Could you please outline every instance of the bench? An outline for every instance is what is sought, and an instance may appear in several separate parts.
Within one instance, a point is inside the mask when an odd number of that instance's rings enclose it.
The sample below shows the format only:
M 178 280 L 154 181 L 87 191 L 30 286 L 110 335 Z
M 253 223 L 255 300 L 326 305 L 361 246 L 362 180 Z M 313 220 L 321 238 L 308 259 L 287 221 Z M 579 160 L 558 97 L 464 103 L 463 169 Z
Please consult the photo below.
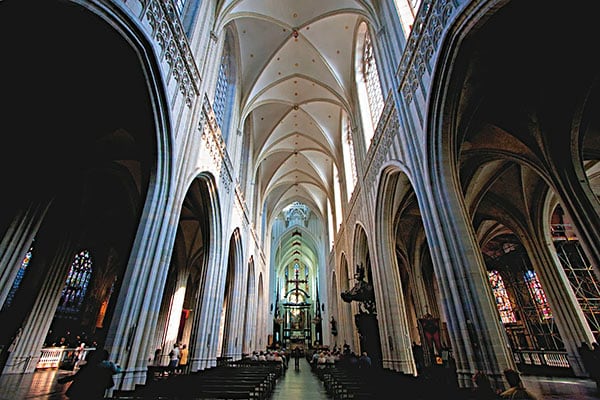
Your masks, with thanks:
M 269 398 L 282 371 L 281 363 L 276 362 L 242 363 L 229 361 L 215 367 L 184 375 L 178 375 L 164 376 L 169 368 L 158 366 L 149 366 L 147 383 L 132 392 L 124 393 L 118 393 L 117 397 L 133 399 L 148 399 L 167 398 L 190 399 L 234 399 L 265 400 Z

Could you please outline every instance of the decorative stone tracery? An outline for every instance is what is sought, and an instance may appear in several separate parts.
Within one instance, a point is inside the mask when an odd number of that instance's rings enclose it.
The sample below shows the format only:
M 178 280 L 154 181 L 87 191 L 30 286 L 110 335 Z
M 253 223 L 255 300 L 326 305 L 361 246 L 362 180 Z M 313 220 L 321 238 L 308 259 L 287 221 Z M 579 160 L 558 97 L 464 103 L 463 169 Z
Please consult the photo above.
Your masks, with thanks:
M 201 81 L 200 75 L 188 44 L 186 36 L 179 20 L 178 14 L 175 10 L 174 6 L 170 0 L 163 1 L 151 0 L 139 0 L 145 9 L 145 15 L 152 29 L 152 33 L 162 50 L 162 56 L 171 69 L 173 76 L 178 83 L 179 90 L 184 97 L 186 105 L 190 108 L 199 93 L 199 84 Z

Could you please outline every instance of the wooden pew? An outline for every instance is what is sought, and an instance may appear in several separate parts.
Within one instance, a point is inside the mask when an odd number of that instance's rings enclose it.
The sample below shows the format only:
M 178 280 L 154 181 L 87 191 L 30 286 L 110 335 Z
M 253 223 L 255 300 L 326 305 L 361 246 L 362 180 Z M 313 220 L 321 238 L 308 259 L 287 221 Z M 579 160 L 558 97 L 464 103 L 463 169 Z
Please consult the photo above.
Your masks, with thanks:
M 277 381 L 282 373 L 281 363 L 275 362 L 260 362 L 254 363 L 230 361 L 219 366 L 185 375 L 172 375 L 165 379 L 160 368 L 149 368 L 149 379 L 146 384 L 132 392 L 116 394 L 115 398 L 144 399 L 170 398 L 185 399 L 233 399 L 266 400 L 270 397 Z

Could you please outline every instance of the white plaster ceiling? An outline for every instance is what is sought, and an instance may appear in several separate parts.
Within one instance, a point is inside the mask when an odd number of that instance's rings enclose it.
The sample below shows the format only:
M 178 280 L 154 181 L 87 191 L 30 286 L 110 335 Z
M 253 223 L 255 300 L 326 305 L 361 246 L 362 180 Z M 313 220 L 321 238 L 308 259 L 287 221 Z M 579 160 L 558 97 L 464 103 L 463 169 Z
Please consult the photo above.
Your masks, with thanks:
M 218 31 L 231 27 L 237 41 L 241 102 L 241 126 L 251 127 L 243 133 L 252 135 L 253 182 L 259 191 L 259 198 L 265 201 L 269 221 L 292 201 L 300 201 L 306 204 L 326 222 L 327 201 L 334 207 L 334 164 L 340 172 L 344 171 L 342 156 L 342 121 L 345 115 L 351 115 L 354 74 L 354 39 L 358 24 L 372 15 L 370 2 L 355 0 L 225 0 L 219 9 Z

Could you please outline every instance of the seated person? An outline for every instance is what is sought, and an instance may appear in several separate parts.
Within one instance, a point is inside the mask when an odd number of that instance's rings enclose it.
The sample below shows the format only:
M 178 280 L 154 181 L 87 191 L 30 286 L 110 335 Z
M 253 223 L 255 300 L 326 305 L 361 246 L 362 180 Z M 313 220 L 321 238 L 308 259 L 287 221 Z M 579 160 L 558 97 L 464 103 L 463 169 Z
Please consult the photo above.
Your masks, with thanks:
M 516 370 L 508 369 L 504 370 L 504 374 L 510 386 L 511 387 L 500 394 L 500 398 L 504 399 L 523 400 L 536 400 L 536 397 L 527 391 L 524 387 L 519 374 Z

